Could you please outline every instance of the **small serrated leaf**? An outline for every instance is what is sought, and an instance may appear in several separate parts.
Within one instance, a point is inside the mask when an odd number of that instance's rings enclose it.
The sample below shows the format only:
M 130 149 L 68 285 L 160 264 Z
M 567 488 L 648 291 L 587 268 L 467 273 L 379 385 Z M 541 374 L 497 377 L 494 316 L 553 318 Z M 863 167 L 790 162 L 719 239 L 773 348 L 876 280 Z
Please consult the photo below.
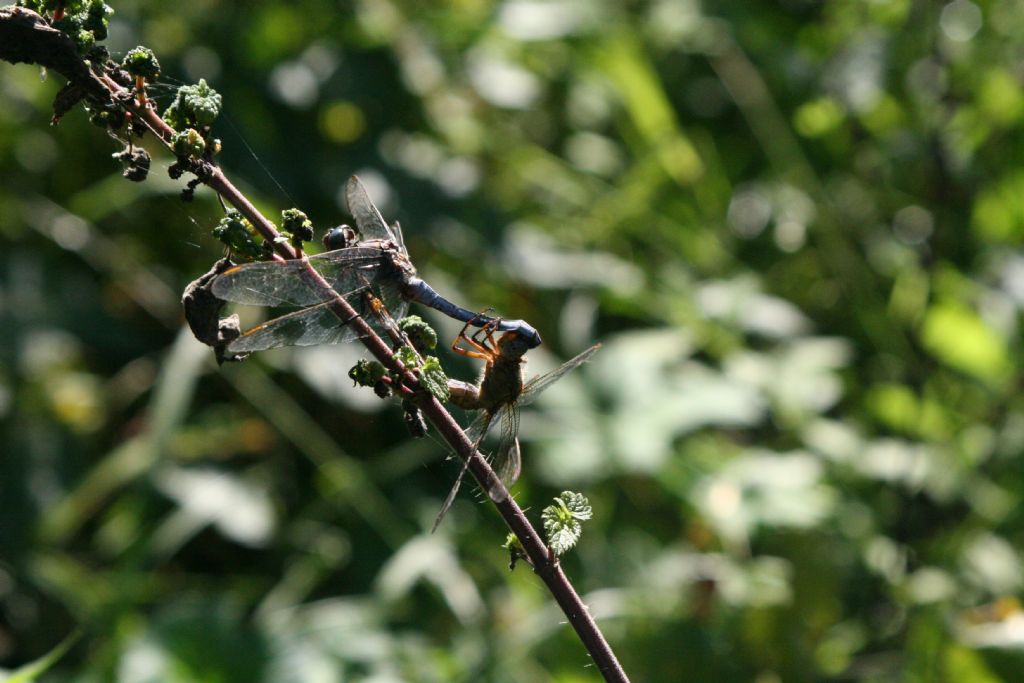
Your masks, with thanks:
M 560 556 L 575 546 L 581 537 L 582 527 L 580 522 L 592 518 L 592 509 L 586 497 L 581 494 L 570 491 L 564 491 L 560 496 L 554 499 L 554 504 L 545 508 L 542 513 L 542 518 L 549 545 L 556 556 Z
M 545 529 L 549 545 L 556 556 L 560 556 L 573 548 L 580 538 L 582 529 L 580 523 L 575 520 L 565 523 L 560 520 L 550 524 L 545 519 Z
M 406 368 L 416 368 L 419 360 L 417 354 L 413 348 L 406 345 L 397 349 L 394 354 L 396 359 L 400 361 Z
M 444 371 L 438 358 L 433 356 L 426 356 L 423 365 L 420 369 L 420 384 L 439 400 L 446 403 L 450 397 L 448 383 L 448 378 Z
M 563 491 L 559 498 L 564 502 L 567 509 L 575 519 L 582 521 L 589 520 L 592 516 L 592 509 L 587 498 L 581 494 L 570 491 Z

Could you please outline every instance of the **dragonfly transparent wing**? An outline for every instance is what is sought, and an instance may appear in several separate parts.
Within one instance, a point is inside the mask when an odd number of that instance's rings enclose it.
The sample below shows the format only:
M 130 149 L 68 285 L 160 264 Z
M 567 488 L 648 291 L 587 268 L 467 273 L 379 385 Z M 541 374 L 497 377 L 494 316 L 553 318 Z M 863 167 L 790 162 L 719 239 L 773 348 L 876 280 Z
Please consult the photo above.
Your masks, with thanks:
M 363 185 L 355 175 L 348 180 L 346 187 L 346 198 L 349 211 L 352 215 L 361 234 L 363 240 L 379 239 L 392 241 L 399 245 L 400 242 L 384 220 L 378 209 L 370 199 Z
M 467 438 L 474 444 L 474 450 L 477 450 L 492 421 L 493 413 L 486 411 L 481 411 L 466 431 Z M 468 461 L 462 463 L 459 473 L 454 483 L 440 509 L 431 530 L 432 534 L 436 530 L 453 503 L 461 486 L 462 481 L 468 469 Z
M 331 307 L 330 302 L 324 302 L 271 320 L 247 331 L 229 344 L 228 350 L 234 353 L 254 352 L 282 346 L 304 346 L 350 342 L 359 338 L 358 332 L 349 324 L 350 320 L 342 320 Z M 349 294 L 346 298 L 359 315 L 378 333 L 384 332 L 385 320 L 375 313 L 361 289 Z M 391 303 L 388 309 L 393 316 L 402 317 L 407 312 L 408 304 L 390 288 L 385 288 L 381 294 L 393 294 L 384 298 Z
M 356 331 L 339 318 L 326 302 L 321 304 L 270 320 L 247 331 L 229 344 L 228 350 L 234 353 L 254 352 L 289 345 L 304 346 L 341 343 L 355 340 L 357 336 Z
M 494 413 L 490 413 L 486 410 L 482 410 L 465 431 L 468 439 L 473 443 L 475 448 L 479 448 L 493 421 Z
M 516 403 L 501 405 L 495 416 L 500 425 L 500 438 L 492 460 L 492 466 L 498 476 L 507 487 L 513 484 L 519 477 L 521 470 L 521 457 L 518 438 L 520 412 Z
M 395 236 L 397 243 L 404 254 L 409 254 L 404 243 L 404 238 L 400 224 L 397 220 L 390 225 L 391 229 Z
M 540 393 L 567 373 L 585 362 L 600 348 L 601 344 L 596 344 L 550 372 L 532 379 L 525 384 L 522 392 L 517 402 L 521 406 L 528 405 L 533 402 Z
M 306 266 L 301 260 L 286 261 L 268 261 L 239 265 L 226 271 L 214 280 L 212 290 L 216 298 L 241 304 L 263 306 L 307 306 L 324 301 L 323 293 L 309 280 Z M 378 247 L 361 247 L 357 246 L 324 253 L 309 258 L 309 263 L 339 292 L 347 292 L 357 288 L 365 280 L 374 281 L 376 271 L 388 270 L 382 267 L 389 262 L 386 253 Z

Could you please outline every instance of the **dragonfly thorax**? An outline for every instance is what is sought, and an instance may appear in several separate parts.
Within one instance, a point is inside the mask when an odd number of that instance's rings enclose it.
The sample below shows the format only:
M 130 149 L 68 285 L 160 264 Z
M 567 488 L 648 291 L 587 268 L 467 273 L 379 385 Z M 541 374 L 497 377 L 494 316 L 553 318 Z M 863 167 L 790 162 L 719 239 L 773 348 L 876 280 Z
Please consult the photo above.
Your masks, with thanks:
M 403 274 L 402 281 L 416 276 L 416 270 L 408 256 L 401 247 L 391 240 L 368 240 L 358 243 L 362 246 L 372 246 L 381 249 L 382 252 L 386 252 L 391 266 Z
M 513 403 L 519 398 L 523 389 L 523 379 L 522 358 L 499 355 L 489 362 L 480 383 L 479 398 L 480 407 L 486 410 L 493 411 L 503 405 Z

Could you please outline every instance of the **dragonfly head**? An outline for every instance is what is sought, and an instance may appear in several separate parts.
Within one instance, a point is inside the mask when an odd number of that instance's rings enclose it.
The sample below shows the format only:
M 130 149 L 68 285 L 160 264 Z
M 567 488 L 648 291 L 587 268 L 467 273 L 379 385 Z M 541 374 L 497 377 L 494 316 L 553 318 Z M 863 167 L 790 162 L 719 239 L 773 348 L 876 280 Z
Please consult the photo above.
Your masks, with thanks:
M 504 333 L 497 343 L 499 354 L 503 357 L 509 359 L 518 359 L 525 355 L 529 350 L 536 346 L 528 336 L 516 331 L 509 331 Z
M 342 224 L 331 229 L 323 236 L 323 243 L 325 248 L 331 251 L 348 247 L 353 245 L 357 242 L 358 238 L 356 231 L 351 227 L 345 224 Z

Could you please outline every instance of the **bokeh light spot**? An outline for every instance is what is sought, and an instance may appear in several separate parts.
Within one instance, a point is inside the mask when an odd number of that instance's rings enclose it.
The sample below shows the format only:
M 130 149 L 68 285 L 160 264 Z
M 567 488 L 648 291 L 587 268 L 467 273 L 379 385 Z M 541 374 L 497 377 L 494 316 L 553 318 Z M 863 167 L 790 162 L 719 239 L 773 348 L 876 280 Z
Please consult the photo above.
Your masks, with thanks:
M 955 0 L 944 7 L 940 16 L 940 26 L 944 34 L 951 40 L 958 42 L 965 42 L 971 40 L 981 28 L 983 21 L 982 13 L 979 7 L 968 0 Z
M 341 144 L 352 142 L 361 136 L 365 129 L 365 117 L 361 109 L 353 103 L 346 101 L 335 101 L 323 108 L 320 119 L 320 126 L 324 135 L 333 142 Z

